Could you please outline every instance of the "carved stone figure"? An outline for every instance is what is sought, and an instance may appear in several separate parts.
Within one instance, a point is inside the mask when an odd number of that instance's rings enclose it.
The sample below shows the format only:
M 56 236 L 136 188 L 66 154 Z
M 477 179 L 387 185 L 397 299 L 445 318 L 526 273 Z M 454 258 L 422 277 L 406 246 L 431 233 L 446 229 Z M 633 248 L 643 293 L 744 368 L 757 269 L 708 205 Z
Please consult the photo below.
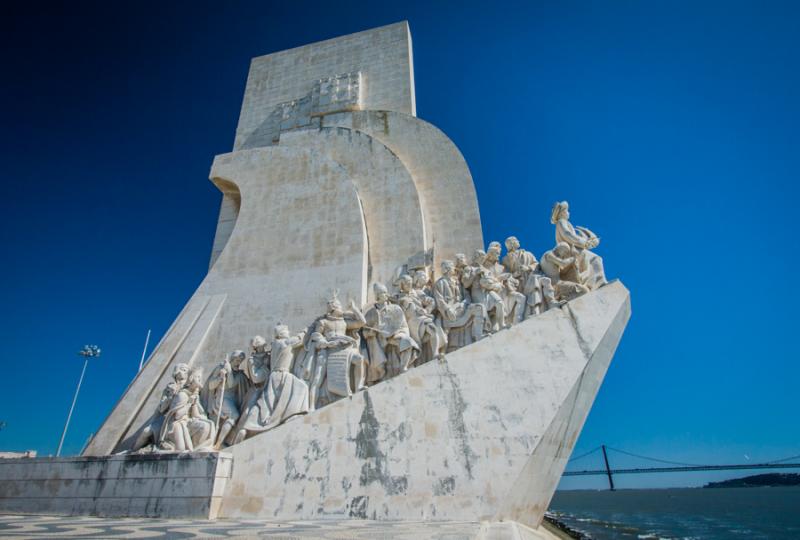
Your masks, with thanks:
M 553 249 L 546 252 L 542 257 L 541 268 L 553 284 L 556 299 L 560 302 L 565 302 L 573 299 L 589 291 L 589 288 L 583 285 L 587 277 L 578 270 L 577 261 L 570 246 L 564 242 L 560 242 Z M 587 270 L 587 274 L 591 271 Z
M 443 260 L 441 264 L 442 276 L 434 283 L 433 294 L 435 300 L 439 323 L 447 333 L 448 345 L 447 351 L 451 351 L 479 340 L 484 336 L 484 323 L 487 317 L 486 308 L 480 303 L 468 304 L 464 294 L 464 287 L 459 277 L 455 275 L 455 267 L 452 260 Z
M 414 290 L 411 276 L 404 274 L 398 280 L 399 293 L 397 297 L 397 302 L 404 312 L 409 328 L 411 336 L 420 347 L 420 355 L 417 361 L 418 365 L 434 359 L 441 359 L 445 354 L 447 347 L 447 336 L 444 330 L 436 324 L 433 312 L 435 308 L 435 300 L 432 296 L 419 294 Z
M 328 312 L 316 321 L 311 337 L 308 343 L 303 370 L 303 378 L 309 381 L 309 410 L 314 410 L 317 406 L 323 389 L 327 400 L 347 396 L 365 387 L 367 365 L 366 361 L 359 351 L 359 341 L 356 335 L 347 335 L 348 331 L 355 332 L 365 325 L 364 315 L 351 300 L 350 311 L 344 311 L 335 294 L 328 303 Z M 353 367 L 355 381 L 351 382 L 350 372 Z
M 188 376 L 189 368 L 188 364 L 182 363 L 178 363 L 173 370 L 173 381 L 167 384 L 163 391 L 158 405 L 156 411 L 148 422 L 139 433 L 131 449 L 131 452 L 137 452 L 149 446 L 153 449 L 158 444 L 165 417 L 170 408 L 173 398 L 186 383 Z
M 482 249 L 478 249 L 473 252 L 472 264 L 462 279 L 464 286 L 468 288 L 473 304 L 481 304 L 485 309 L 490 321 L 489 329 L 492 333 L 506 327 L 506 311 L 505 304 L 501 296 L 504 286 L 502 282 L 497 279 L 492 271 L 485 266 L 486 260 L 486 254 Z
M 303 347 L 304 331 L 291 337 L 288 326 L 279 323 L 274 330 L 274 338 L 271 345 L 270 373 L 264 393 L 266 402 L 270 410 L 270 418 L 266 428 L 270 429 L 284 422 L 294 416 L 307 413 L 309 409 L 309 390 L 306 383 L 292 374 L 292 365 L 297 351 Z
M 523 321 L 526 310 L 527 300 L 526 296 L 518 291 L 519 281 L 511 275 L 505 280 L 504 301 L 507 310 L 505 322 L 507 327 Z
M 526 297 L 524 318 L 544 312 L 554 303 L 553 290 L 549 279 L 541 272 L 539 263 L 534 254 L 521 248 L 519 241 L 515 236 L 510 236 L 505 241 L 507 253 L 502 260 L 503 265 L 512 276 L 519 281 L 521 292 Z
M 544 274 L 541 268 L 541 264 L 537 263 L 537 269 L 529 273 L 526 281 L 523 285 L 522 290 L 526 297 L 526 317 L 534 316 L 542 313 L 553 307 L 558 305 L 551 279 Z
M 386 376 L 392 377 L 407 370 L 415 360 L 419 350 L 419 344 L 410 336 L 410 332 L 404 311 L 401 306 L 390 303 L 388 290 L 383 284 L 375 283 L 373 287 L 376 302 L 365 314 L 366 324 L 361 331 L 366 339 L 371 361 L 373 353 L 384 361 L 386 366 Z M 424 277 L 427 283 L 427 273 Z
M 417 269 L 412 276 L 413 282 L 413 288 L 419 296 L 431 296 L 430 279 L 427 269 Z
M 500 282 L 504 286 L 498 291 L 504 303 L 505 313 L 504 325 L 507 327 L 511 325 L 522 321 L 524 317 L 526 304 L 527 300 L 524 294 L 518 292 L 516 288 L 509 288 L 507 282 L 514 275 L 499 262 L 502 249 L 499 242 L 494 241 L 489 244 L 486 254 L 484 265 L 492 274 L 495 279 Z
M 555 203 L 551 215 L 551 221 L 556 227 L 555 236 L 557 244 L 563 242 L 570 246 L 572 254 L 576 260 L 576 265 L 578 270 L 585 279 L 580 283 L 590 290 L 594 290 L 607 283 L 604 271 L 602 258 L 590 251 L 599 245 L 600 239 L 589 229 L 582 227 L 574 227 L 570 222 L 569 204 L 565 201 Z
M 160 435 L 159 448 L 163 451 L 183 452 L 210 449 L 213 444 L 216 433 L 214 423 L 207 416 L 200 402 L 199 393 L 203 386 L 203 374 L 201 369 L 195 368 L 189 374 L 186 385 L 173 397 L 169 410 L 166 414 Z
M 233 444 L 232 430 L 240 418 L 242 406 L 245 402 L 250 384 L 249 380 L 243 371 L 247 354 L 241 350 L 235 350 L 225 360 L 216 367 L 206 382 L 204 401 L 209 418 L 214 421 L 218 432 L 215 448 L 220 448 L 225 444 Z
M 251 339 L 251 352 L 248 358 L 239 366 L 247 381 L 247 391 L 240 407 L 240 416 L 235 428 L 234 445 L 254 435 L 263 431 L 270 415 L 270 411 L 264 397 L 263 389 L 269 373 L 269 353 L 265 338 L 257 335 Z
M 464 279 L 469 280 L 470 270 L 470 266 L 468 262 L 467 257 L 464 253 L 458 253 L 454 255 L 455 263 L 454 275 L 464 284 Z M 468 303 L 473 303 L 468 285 L 464 285 L 464 290 L 465 298 Z
M 514 236 L 510 236 L 505 240 L 505 244 L 507 251 L 506 255 L 502 258 L 502 264 L 511 275 L 521 283 L 525 283 L 528 274 L 535 269 L 537 263 L 537 259 L 531 252 L 521 249 L 519 240 Z

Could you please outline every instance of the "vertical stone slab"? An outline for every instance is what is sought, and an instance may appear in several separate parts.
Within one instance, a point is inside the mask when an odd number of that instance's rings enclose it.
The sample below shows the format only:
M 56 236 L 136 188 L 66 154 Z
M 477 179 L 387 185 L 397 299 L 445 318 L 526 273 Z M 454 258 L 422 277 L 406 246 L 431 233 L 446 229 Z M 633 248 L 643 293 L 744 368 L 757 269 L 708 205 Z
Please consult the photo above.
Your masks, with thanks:
M 364 86 L 359 108 L 366 109 L 396 111 L 416 116 L 412 60 L 411 38 L 407 21 L 397 23 L 255 58 L 251 62 L 233 150 L 266 145 L 270 141 L 252 141 L 251 136 L 276 110 L 282 103 L 298 99 L 313 92 L 314 85 L 317 80 L 360 71 Z

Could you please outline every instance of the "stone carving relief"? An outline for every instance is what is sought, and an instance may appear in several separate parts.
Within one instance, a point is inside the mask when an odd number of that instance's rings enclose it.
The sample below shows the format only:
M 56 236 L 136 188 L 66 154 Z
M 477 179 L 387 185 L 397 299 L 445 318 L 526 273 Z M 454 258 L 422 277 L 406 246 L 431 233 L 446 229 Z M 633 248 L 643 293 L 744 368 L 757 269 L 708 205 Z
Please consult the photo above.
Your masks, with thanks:
M 156 411 L 137 436 L 132 451 L 184 452 L 218 449 L 235 444 L 353 393 L 408 371 L 413 366 L 444 358 L 445 354 L 561 305 L 606 283 L 602 259 L 591 250 L 599 245 L 599 238 L 588 229 L 571 225 L 568 202 L 555 203 L 550 220 L 555 226 L 556 245 L 542 255 L 541 262 L 512 235 L 505 240 L 505 257 L 500 242 L 491 242 L 485 251 L 476 249 L 469 260 L 465 254 L 454 254 L 454 260 L 442 260 L 440 276 L 433 281 L 429 267 L 403 272 L 394 282 L 394 295 L 384 283 L 373 284 L 375 301 L 363 311 L 352 301 L 345 310 L 335 291 L 327 303 L 327 310 L 305 330 L 293 335 L 287 326 L 279 324 L 273 329 L 271 343 L 259 335 L 251 339 L 249 355 L 240 349 L 230 353 L 203 382 L 201 371 L 179 363 L 173 371 L 173 380 L 164 389 Z M 341 92 L 332 86 L 327 92 Z
M 362 85 L 360 72 L 353 72 L 320 79 L 314 82 L 310 91 L 304 96 L 278 104 L 264 121 L 248 138 L 243 145 L 242 149 L 278 144 L 282 132 L 295 129 L 320 127 L 320 118 L 324 115 L 360 109 Z

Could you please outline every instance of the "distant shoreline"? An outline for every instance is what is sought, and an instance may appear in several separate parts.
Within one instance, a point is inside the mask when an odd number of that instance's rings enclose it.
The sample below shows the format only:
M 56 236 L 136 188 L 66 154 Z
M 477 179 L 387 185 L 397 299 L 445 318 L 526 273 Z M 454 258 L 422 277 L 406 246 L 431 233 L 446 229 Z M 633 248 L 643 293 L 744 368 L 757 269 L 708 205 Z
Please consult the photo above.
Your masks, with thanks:
M 796 486 L 800 485 L 800 474 L 794 473 L 770 473 L 766 474 L 753 475 L 740 478 L 708 483 L 703 488 L 717 489 L 720 488 L 740 488 L 763 487 L 781 487 Z

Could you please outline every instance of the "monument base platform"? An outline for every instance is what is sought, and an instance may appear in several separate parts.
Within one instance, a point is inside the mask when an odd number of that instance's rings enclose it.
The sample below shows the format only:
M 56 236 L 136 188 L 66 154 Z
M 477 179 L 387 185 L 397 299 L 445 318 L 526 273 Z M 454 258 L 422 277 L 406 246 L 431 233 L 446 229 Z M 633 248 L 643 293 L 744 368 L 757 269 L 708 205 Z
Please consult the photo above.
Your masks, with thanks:
M 226 483 L 232 472 L 232 457 L 226 453 L 122 455 L 98 457 L 33 458 L 0 459 L 0 514 L 34 514 L 67 516 L 86 515 L 108 517 L 216 518 Z

